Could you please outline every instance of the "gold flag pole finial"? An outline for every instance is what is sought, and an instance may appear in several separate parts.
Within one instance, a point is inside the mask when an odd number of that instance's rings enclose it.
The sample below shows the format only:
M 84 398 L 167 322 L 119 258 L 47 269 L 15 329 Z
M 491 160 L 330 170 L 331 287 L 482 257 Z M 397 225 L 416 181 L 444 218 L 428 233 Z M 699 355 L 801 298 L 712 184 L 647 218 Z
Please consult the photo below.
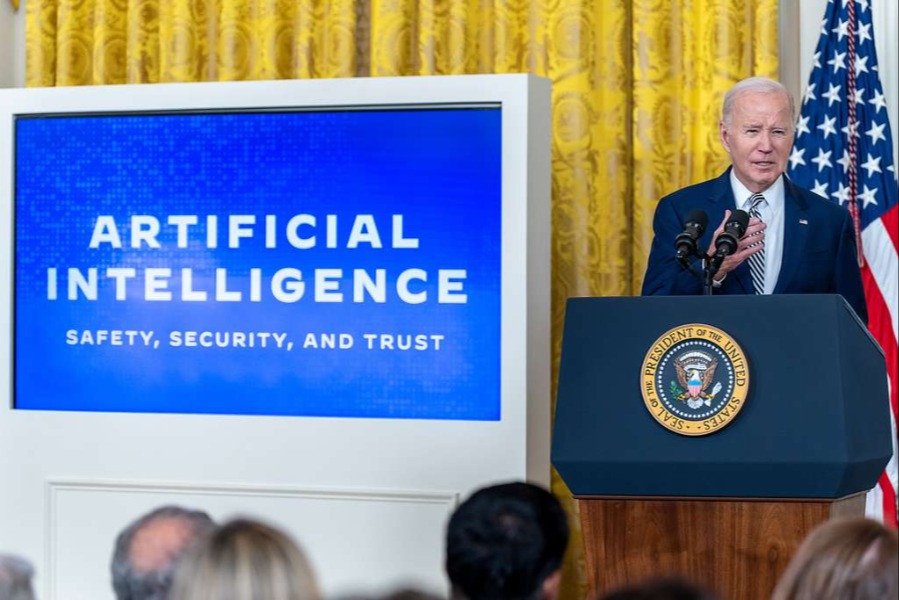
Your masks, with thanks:
M 20 0 L 10 0 L 12 6 L 14 10 L 18 10 L 18 9 L 20 5 Z

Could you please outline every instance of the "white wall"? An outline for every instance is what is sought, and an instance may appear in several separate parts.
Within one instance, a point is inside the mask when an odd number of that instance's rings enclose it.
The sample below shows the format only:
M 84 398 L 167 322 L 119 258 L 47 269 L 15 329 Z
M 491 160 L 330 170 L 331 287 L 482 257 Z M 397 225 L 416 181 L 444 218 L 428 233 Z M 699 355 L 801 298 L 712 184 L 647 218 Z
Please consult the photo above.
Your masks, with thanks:
M 0 87 L 13 87 L 13 69 L 14 57 L 16 57 L 13 31 L 14 21 L 15 16 L 11 6 L 8 1 L 0 2 Z
M 24 45 L 25 31 L 25 2 L 22 0 L 19 10 L 15 11 L 8 0 L 0 0 L 0 88 L 7 87 L 24 87 L 25 59 Z

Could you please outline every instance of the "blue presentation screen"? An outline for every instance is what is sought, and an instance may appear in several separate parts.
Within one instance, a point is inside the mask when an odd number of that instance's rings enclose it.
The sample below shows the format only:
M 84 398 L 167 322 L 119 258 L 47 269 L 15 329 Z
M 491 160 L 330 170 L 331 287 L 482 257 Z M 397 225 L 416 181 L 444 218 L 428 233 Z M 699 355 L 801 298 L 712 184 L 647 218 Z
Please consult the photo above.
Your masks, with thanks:
M 501 110 L 488 107 L 33 116 L 17 118 L 15 145 L 14 407 L 18 409 L 486 420 L 500 419 L 501 201 Z

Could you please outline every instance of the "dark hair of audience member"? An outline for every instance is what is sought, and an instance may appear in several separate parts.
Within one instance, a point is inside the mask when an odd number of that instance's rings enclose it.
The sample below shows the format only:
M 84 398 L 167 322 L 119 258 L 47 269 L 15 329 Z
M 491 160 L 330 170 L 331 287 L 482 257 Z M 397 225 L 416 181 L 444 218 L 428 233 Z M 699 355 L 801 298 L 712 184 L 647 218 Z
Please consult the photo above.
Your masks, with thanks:
M 214 522 L 205 512 L 169 505 L 158 508 L 130 523 L 117 537 L 111 564 L 112 584 L 117 600 L 165 600 L 172 583 L 173 576 L 179 562 L 197 538 L 214 527 Z
M 859 518 L 843 518 L 829 521 L 816 528 L 801 544 L 774 590 L 772 600 L 879 600 L 899 597 L 899 542 L 897 532 L 869 519 Z
M 385 595 L 381 596 L 380 600 L 440 600 L 440 597 L 426 591 L 415 588 L 407 587 L 405 588 L 397 589 Z
M 359 593 L 339 596 L 334 600 L 443 600 L 443 597 L 415 587 L 401 587 L 382 595 Z
M 715 596 L 698 586 L 682 578 L 673 578 L 665 578 L 651 579 L 639 584 L 622 588 L 602 596 L 601 600 L 715 600 Z
M 249 519 L 235 519 L 221 526 L 199 541 L 179 566 L 170 596 L 170 600 L 317 600 L 320 596 L 311 565 L 298 545 L 286 534 L 271 526 Z
M 558 500 L 548 491 L 535 485 L 517 482 L 492 486 L 478 490 L 462 503 L 450 518 L 447 529 L 446 554 L 446 571 L 452 585 L 453 597 L 471 600 L 528 600 L 542 597 L 545 584 L 553 577 L 556 584 L 569 536 L 567 518 Z
M 0 554 L 0 600 L 34 600 L 34 594 L 31 581 L 34 571 L 30 563 L 26 560 L 17 556 Z

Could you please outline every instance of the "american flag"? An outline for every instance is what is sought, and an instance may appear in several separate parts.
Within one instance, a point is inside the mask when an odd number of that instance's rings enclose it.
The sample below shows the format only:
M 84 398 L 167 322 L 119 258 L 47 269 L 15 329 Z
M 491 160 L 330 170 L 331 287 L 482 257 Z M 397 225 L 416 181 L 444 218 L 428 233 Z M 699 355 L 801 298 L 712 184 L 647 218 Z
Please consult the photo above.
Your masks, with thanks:
M 899 379 L 899 354 L 897 348 L 899 309 L 899 252 L 897 208 L 898 187 L 892 153 L 892 141 L 885 100 L 879 77 L 869 0 L 829 0 L 808 86 L 805 90 L 793 148 L 787 169 L 789 177 L 798 184 L 848 208 L 855 222 L 869 319 L 869 329 L 885 351 L 888 374 L 894 450 L 892 459 L 867 499 L 867 514 L 895 527 L 897 520 L 897 468 L 896 443 Z

